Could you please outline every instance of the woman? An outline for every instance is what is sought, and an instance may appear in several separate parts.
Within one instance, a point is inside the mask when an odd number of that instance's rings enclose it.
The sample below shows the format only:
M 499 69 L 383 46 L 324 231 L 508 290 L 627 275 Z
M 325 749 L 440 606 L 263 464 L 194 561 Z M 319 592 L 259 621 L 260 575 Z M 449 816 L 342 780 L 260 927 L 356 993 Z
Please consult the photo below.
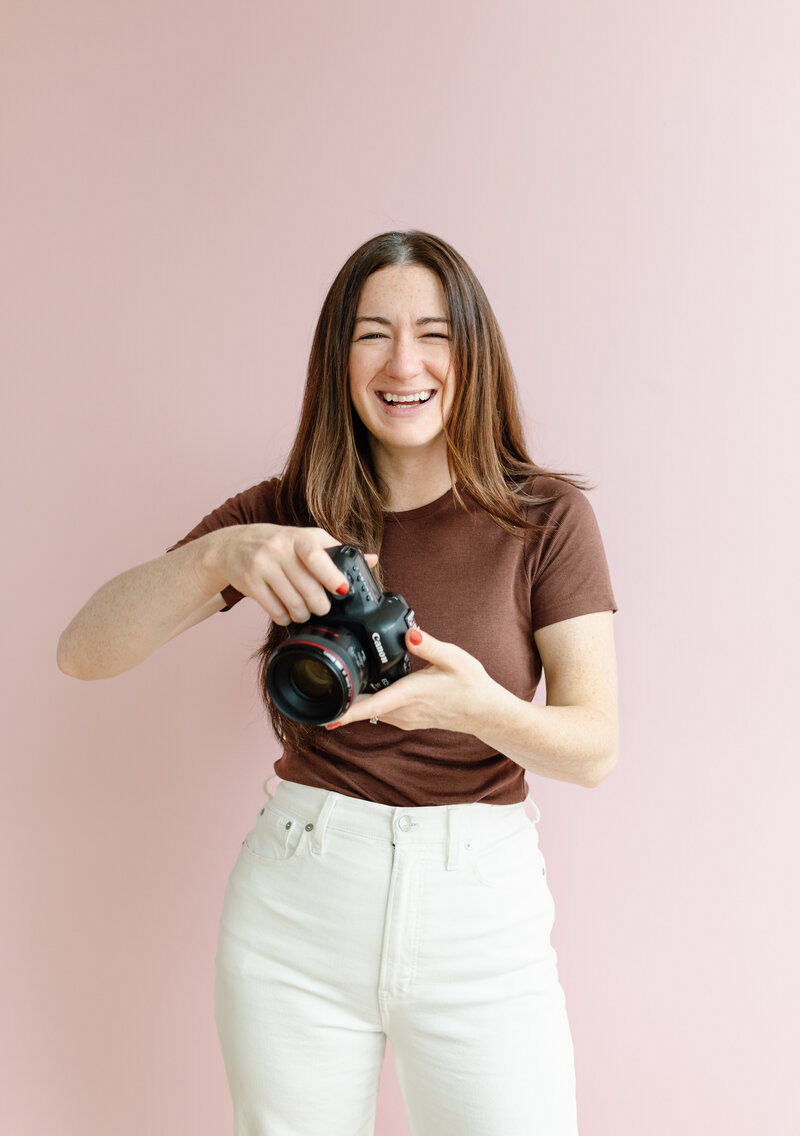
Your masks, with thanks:
M 378 1081 L 388 1035 L 414 1136 L 566 1136 L 577 1131 L 572 1040 L 550 939 L 554 910 L 534 822 L 525 813 L 525 771 L 586 786 L 598 785 L 614 766 L 617 752 L 616 670 L 611 615 L 617 610 L 595 515 L 574 478 L 535 466 L 525 451 L 511 366 L 491 307 L 469 265 L 443 240 L 414 231 L 376 236 L 352 254 L 329 290 L 316 329 L 298 435 L 283 474 L 226 501 L 162 557 L 126 572 L 100 589 L 64 632 L 59 645 L 60 668 L 83 679 L 110 676 L 137 664 L 164 642 L 245 596 L 261 604 L 272 622 L 261 655 L 262 687 L 268 657 L 289 633 L 287 626 L 330 611 L 332 593 L 348 591 L 348 581 L 325 550 L 343 542 L 363 548 L 383 587 L 405 596 L 420 624 L 405 636 L 413 671 L 377 693 L 361 695 L 326 729 L 294 723 L 268 707 L 285 749 L 274 770 L 282 779 L 243 844 L 226 891 L 217 956 L 216 1016 L 234 1107 L 236 1136 L 359 1136 L 373 1131 Z M 547 682 L 547 707 L 531 705 L 543 667 Z

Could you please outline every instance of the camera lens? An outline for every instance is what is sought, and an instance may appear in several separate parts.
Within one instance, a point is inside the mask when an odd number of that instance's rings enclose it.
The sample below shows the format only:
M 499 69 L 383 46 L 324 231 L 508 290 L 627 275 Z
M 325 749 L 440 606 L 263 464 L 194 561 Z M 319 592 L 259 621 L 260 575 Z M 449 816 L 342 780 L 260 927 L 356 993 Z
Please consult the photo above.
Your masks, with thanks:
M 300 693 L 310 698 L 320 698 L 332 694 L 335 689 L 335 680 L 327 665 L 316 658 L 310 657 L 303 657 L 293 663 L 290 672 L 291 680 Z
M 293 720 L 308 725 L 322 725 L 334 721 L 348 709 L 356 695 L 364 688 L 366 660 L 363 649 L 355 636 L 344 627 L 334 631 L 322 625 L 310 627 L 306 625 L 277 648 L 268 660 L 266 678 L 267 691 L 273 703 L 281 713 Z

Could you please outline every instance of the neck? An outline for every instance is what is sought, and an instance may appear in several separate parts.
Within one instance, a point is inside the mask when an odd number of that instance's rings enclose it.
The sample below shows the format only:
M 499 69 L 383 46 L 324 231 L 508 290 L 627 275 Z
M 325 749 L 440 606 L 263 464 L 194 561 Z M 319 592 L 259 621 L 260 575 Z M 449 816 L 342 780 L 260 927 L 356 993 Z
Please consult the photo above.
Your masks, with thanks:
M 385 491 L 385 505 L 388 511 L 401 512 L 421 507 L 439 498 L 452 487 L 452 481 L 446 459 L 446 451 L 437 454 L 423 453 L 389 453 L 383 448 L 373 447 L 373 460 L 378 478 Z

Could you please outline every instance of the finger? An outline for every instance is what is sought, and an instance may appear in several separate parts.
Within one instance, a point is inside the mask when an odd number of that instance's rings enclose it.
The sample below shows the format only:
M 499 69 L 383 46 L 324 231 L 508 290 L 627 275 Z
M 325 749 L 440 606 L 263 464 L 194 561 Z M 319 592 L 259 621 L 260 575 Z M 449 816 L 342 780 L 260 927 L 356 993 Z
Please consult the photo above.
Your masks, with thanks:
M 454 653 L 461 650 L 456 645 L 439 640 L 427 633 L 423 632 L 418 628 L 411 628 L 406 631 L 405 642 L 407 650 L 417 657 L 436 665 L 442 666 L 453 665 L 455 661 Z
M 378 554 L 372 553 L 366 553 L 365 558 L 370 568 L 374 568 L 377 563 L 379 558 Z
M 270 589 L 277 599 L 278 603 L 287 611 L 292 621 L 296 623 L 304 623 L 310 618 L 311 614 L 303 598 L 279 564 L 273 563 L 266 570 L 268 574 L 264 577 L 264 584 Z
M 247 594 L 263 608 L 273 622 L 285 626 L 292 622 L 291 617 L 286 609 L 269 586 L 263 581 L 259 581 L 248 590 Z
M 391 713 L 393 706 L 388 703 L 384 691 L 379 694 L 369 695 L 358 695 L 345 714 L 340 717 L 337 721 L 328 725 L 325 729 L 331 729 L 376 717 L 380 719 L 381 714 L 387 716 Z
M 298 541 L 294 548 L 297 557 L 319 583 L 331 593 L 345 594 L 349 587 L 348 579 L 336 566 L 325 548 L 315 544 Z
M 290 581 L 302 598 L 309 612 L 321 616 L 327 614 L 331 608 L 331 602 L 327 592 L 317 578 L 311 573 L 300 559 L 295 557 L 294 561 L 288 566 L 287 575 Z

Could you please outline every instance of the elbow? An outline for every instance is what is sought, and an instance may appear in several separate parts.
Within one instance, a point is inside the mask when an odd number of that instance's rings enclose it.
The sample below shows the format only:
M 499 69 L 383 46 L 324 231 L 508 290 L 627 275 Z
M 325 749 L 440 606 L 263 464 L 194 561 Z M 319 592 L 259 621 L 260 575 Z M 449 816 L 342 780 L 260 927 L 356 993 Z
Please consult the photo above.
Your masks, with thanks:
M 56 660 L 59 670 L 65 675 L 84 681 L 92 681 L 114 677 L 135 665 L 136 660 L 121 664 L 119 660 L 109 659 L 102 654 L 93 650 L 91 644 L 87 645 L 88 649 L 83 652 L 76 648 L 74 637 L 70 635 L 68 627 L 60 636 L 57 647 Z
M 615 714 L 612 725 L 603 734 L 602 738 L 598 738 L 598 743 L 603 746 L 599 753 L 595 755 L 587 770 L 583 784 L 586 788 L 597 788 L 613 771 L 617 764 L 619 753 L 619 728 Z
M 71 655 L 66 638 L 66 632 L 63 632 L 59 638 L 57 646 L 56 659 L 58 669 L 64 674 L 71 677 L 80 677 L 74 660 Z
M 57 666 L 62 673 L 70 677 L 87 680 L 93 677 L 82 669 L 70 645 L 67 630 L 60 635 L 57 646 L 56 657 Z
M 582 782 L 583 786 L 587 788 L 597 788 L 613 771 L 616 766 L 618 759 L 618 753 L 615 751 L 594 762 L 587 772 Z

